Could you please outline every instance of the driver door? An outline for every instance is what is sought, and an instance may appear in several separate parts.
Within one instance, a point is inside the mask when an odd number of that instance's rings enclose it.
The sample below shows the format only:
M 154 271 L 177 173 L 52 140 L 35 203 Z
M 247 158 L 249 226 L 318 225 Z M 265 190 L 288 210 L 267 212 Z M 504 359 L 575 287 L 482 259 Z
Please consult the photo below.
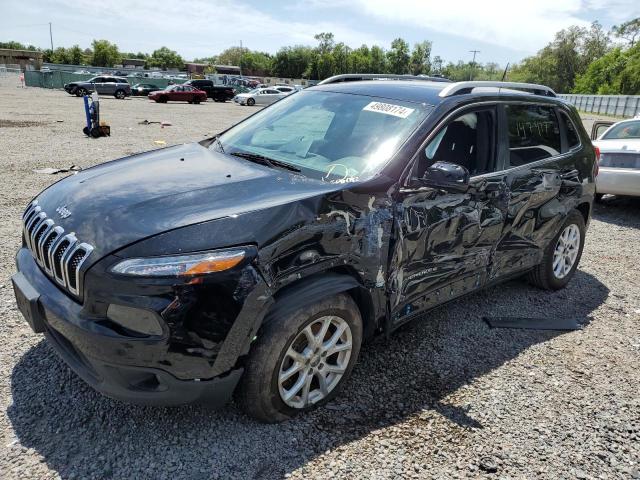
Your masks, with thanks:
M 462 111 L 440 128 L 424 148 L 416 154 L 410 177 L 398 194 L 396 215 L 394 220 L 395 242 L 392 250 L 388 284 L 392 322 L 396 325 L 408 320 L 414 315 L 484 286 L 488 281 L 490 265 L 504 226 L 509 198 L 504 176 L 501 172 L 502 156 L 498 132 L 498 110 L 494 105 Z M 465 167 L 471 173 L 468 188 L 439 188 L 426 185 L 422 178 L 426 171 L 434 162 L 447 162 Z

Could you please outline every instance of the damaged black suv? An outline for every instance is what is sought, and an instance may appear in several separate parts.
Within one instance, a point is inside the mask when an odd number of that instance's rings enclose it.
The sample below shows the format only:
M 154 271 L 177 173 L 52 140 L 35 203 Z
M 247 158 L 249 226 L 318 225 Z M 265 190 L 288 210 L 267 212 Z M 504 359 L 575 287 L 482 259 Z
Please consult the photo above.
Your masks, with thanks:
M 385 333 L 439 305 L 503 280 L 526 274 L 536 287 L 559 290 L 571 280 L 580 259 L 594 196 L 597 157 L 575 109 L 544 86 L 494 82 L 448 83 L 422 79 L 345 76 L 335 77 L 275 103 L 211 139 L 131 156 L 90 168 L 50 186 L 32 201 L 23 215 L 23 240 L 13 281 L 18 306 L 35 332 L 41 333 L 80 377 L 107 396 L 127 401 L 164 405 L 196 401 L 219 405 L 234 396 L 245 411 L 263 421 L 280 421 L 329 401 L 347 381 L 364 340 Z

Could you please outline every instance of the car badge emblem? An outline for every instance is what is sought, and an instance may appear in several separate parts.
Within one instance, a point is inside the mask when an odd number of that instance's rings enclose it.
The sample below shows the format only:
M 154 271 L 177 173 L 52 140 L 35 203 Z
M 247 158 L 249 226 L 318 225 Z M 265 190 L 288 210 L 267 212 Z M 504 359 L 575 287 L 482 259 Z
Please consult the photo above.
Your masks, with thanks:
M 66 205 L 64 205 L 57 208 L 56 207 L 56 211 L 63 220 L 71 215 L 71 213 L 66 207 Z

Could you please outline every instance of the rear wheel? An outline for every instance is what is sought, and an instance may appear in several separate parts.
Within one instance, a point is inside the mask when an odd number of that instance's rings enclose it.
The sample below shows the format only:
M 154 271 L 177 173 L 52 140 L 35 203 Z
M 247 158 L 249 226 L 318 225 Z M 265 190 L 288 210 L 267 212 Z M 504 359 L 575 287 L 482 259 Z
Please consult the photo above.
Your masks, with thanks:
M 161 103 L 167 103 L 168 99 L 168 98 L 164 96 L 160 96 L 162 97 L 159 97 L 158 102 Z
M 349 295 L 339 294 L 300 309 L 283 318 L 274 318 L 263 328 L 254 345 L 246 365 L 244 376 L 236 393 L 236 399 L 245 412 L 263 422 L 276 422 L 286 420 L 299 413 L 311 410 L 331 400 L 347 380 L 358 357 L 362 336 L 362 322 L 358 308 Z
M 126 92 L 123 90 L 117 90 L 114 95 L 117 99 L 125 99 L 126 95 Z
M 248 106 L 252 106 L 255 105 L 255 99 L 251 98 L 248 98 L 246 102 L 246 103 Z
M 542 261 L 529 275 L 529 281 L 540 288 L 551 290 L 557 290 L 565 287 L 574 275 L 579 263 L 583 249 L 585 237 L 585 222 L 581 213 L 572 209 L 559 231 L 547 248 Z

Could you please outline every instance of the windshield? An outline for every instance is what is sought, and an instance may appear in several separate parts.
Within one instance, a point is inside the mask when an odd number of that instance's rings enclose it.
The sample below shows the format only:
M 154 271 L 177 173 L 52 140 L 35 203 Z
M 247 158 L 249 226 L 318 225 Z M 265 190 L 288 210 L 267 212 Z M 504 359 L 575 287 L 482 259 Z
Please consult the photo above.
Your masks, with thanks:
M 602 139 L 640 139 L 640 120 L 638 121 L 634 121 L 621 123 L 613 126 L 603 135 Z
M 295 166 L 308 175 L 328 180 L 360 180 L 372 176 L 380 170 L 432 110 L 429 105 L 368 96 L 320 91 L 307 90 L 287 97 L 232 128 L 210 146 L 227 154 L 247 153 L 259 155 Z

